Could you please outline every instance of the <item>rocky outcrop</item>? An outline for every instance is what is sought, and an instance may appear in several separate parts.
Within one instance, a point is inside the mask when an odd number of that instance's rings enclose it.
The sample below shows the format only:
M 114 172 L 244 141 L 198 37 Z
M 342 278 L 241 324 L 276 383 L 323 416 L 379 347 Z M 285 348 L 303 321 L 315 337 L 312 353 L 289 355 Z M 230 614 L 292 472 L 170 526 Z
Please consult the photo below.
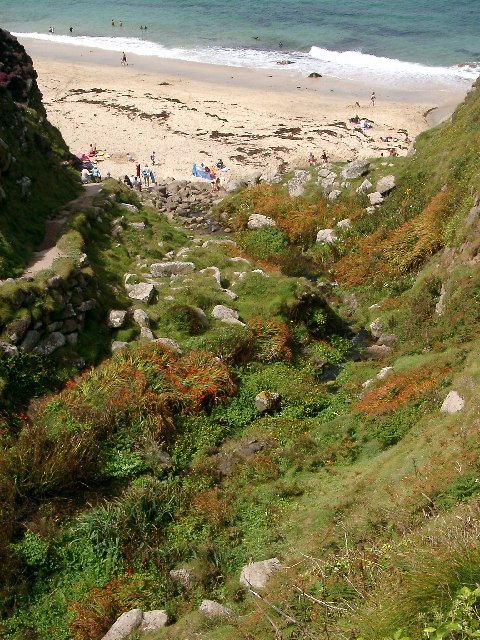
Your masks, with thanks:
M 343 169 L 341 173 L 342 178 L 346 180 L 356 179 L 368 173 L 370 167 L 370 163 L 366 160 L 355 160 L 355 161 L 348 163 Z
M 239 320 L 239 316 L 238 312 L 230 308 L 223 305 L 216 305 L 212 311 L 212 317 L 221 321 L 227 324 L 235 324 L 245 326 L 245 323 Z
M 272 218 L 259 214 L 251 214 L 248 220 L 247 228 L 251 230 L 260 229 L 262 228 L 276 226 L 276 222 Z
M 240 577 L 240 584 L 247 587 L 255 589 L 264 589 L 269 578 L 276 573 L 283 571 L 283 567 L 280 561 L 276 558 L 272 558 L 267 560 L 251 563 L 243 567 Z
M 294 177 L 289 180 L 287 184 L 288 193 L 290 197 L 298 197 L 303 195 L 305 191 L 305 185 L 311 178 L 310 174 L 306 171 L 302 170 L 295 170 Z
M 127 293 L 128 297 L 134 300 L 137 300 L 146 304 L 150 303 L 153 298 L 155 290 L 154 285 L 150 283 L 139 283 L 139 284 L 128 286 Z
M 376 187 L 376 191 L 383 195 L 389 192 L 394 188 L 396 183 L 394 175 L 387 175 L 377 181 Z

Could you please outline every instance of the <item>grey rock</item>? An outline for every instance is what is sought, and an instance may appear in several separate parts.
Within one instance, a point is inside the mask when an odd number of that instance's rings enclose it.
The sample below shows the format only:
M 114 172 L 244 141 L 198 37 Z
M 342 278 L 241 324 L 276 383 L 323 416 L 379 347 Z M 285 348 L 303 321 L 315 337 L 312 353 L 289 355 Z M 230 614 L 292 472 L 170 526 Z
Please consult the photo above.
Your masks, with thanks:
M 379 317 L 370 323 L 369 328 L 371 335 L 375 338 L 379 338 L 382 334 L 383 330 L 383 326 L 381 321 Z
M 139 283 L 138 285 L 133 285 L 128 293 L 128 297 L 132 299 L 137 300 L 144 303 L 150 303 L 153 297 L 155 289 L 153 285 L 149 283 Z
M 377 343 L 379 345 L 384 345 L 390 347 L 391 347 L 395 344 L 397 340 L 397 336 L 392 334 L 388 335 L 386 334 L 382 334 L 378 340 Z
M 212 618 L 229 619 L 233 617 L 232 611 L 219 603 L 211 600 L 204 599 L 201 604 L 198 611 L 208 618 Z
M 364 352 L 364 356 L 371 359 L 378 360 L 382 359 L 385 356 L 391 351 L 391 347 L 384 345 L 372 345 L 367 347 Z
M 98 306 L 98 302 L 94 299 L 92 298 L 81 303 L 78 307 L 78 311 L 83 313 L 92 310 Z
M 157 338 L 152 341 L 159 344 L 160 344 L 164 346 L 181 355 L 182 351 L 180 345 L 174 340 L 170 338 L 164 337 L 160 337 L 162 338 Z
M 194 576 L 185 568 L 178 568 L 180 569 L 170 570 L 169 574 L 173 582 L 187 589 L 195 582 Z
M 234 292 L 229 289 L 222 289 L 222 292 L 226 295 L 232 300 L 234 300 L 238 299 L 238 295 Z
M 265 216 L 261 214 L 253 214 L 248 218 L 247 228 L 251 230 L 259 229 L 267 227 L 271 227 L 276 226 L 276 222 L 272 218 Z
M 393 371 L 393 367 L 389 366 L 387 367 L 383 367 L 376 376 L 377 380 L 382 380 L 386 378 Z
M 230 261 L 235 262 L 241 262 L 248 266 L 250 266 L 251 263 L 246 259 L 242 257 L 238 256 L 236 256 L 231 258 L 230 257 Z
M 59 275 L 55 275 L 48 279 L 46 283 L 48 287 L 53 289 L 57 289 L 61 286 L 62 282 L 62 278 Z
M 78 263 L 81 268 L 82 268 L 86 267 L 90 265 L 90 261 L 87 255 L 88 254 L 82 253 L 79 258 Z
M 133 609 L 133 610 L 123 613 L 112 626 L 107 633 L 103 636 L 102 640 L 123 640 L 134 631 L 140 627 L 143 619 L 143 614 L 141 609 Z
M 325 167 L 324 165 L 318 172 L 318 177 L 321 178 L 326 178 L 331 176 L 336 177 L 336 174 L 332 172 L 330 167 Z
M 363 194 L 369 191 L 373 186 L 371 182 L 367 179 L 365 179 L 356 190 L 356 193 L 361 194 Z
M 230 308 L 223 305 L 216 305 L 212 311 L 212 317 L 221 321 L 228 324 L 237 324 L 245 327 L 245 324 L 239 320 L 239 316 L 238 312 Z
M 129 343 L 124 341 L 113 341 L 111 347 L 111 349 L 112 353 L 116 351 L 125 349 L 129 347 Z
M 332 243 L 336 241 L 337 237 L 334 230 L 332 229 L 323 229 L 318 231 L 316 239 L 316 242 L 323 243 Z
M 77 345 L 79 336 L 78 332 L 73 332 L 66 335 L 66 340 L 69 345 L 73 346 Z
M 447 395 L 442 404 L 440 411 L 446 413 L 451 414 L 455 414 L 463 410 L 465 405 L 464 398 L 456 391 L 450 391 Z
M 202 274 L 206 273 L 213 276 L 219 287 L 221 287 L 221 273 L 218 267 L 214 266 L 210 266 L 203 269 L 198 272 Z
M 65 345 L 66 341 L 65 337 L 62 333 L 58 332 L 53 332 L 39 342 L 33 350 L 36 353 L 43 355 L 49 355 L 55 351 L 59 348 Z
M 134 205 L 126 203 L 118 203 L 117 206 L 122 209 L 126 210 L 130 212 L 135 213 L 139 211 L 139 209 Z
M 113 310 L 109 310 L 107 317 L 107 325 L 111 328 L 117 329 L 123 327 L 125 323 L 127 315 L 127 311 L 123 310 L 117 310 L 111 309 Z
M 164 627 L 168 624 L 168 613 L 164 610 L 151 610 L 143 613 L 143 617 L 142 622 L 140 626 L 140 631 L 143 633 L 152 632 Z
M 169 277 L 173 275 L 182 275 L 190 273 L 195 270 L 195 266 L 193 262 L 189 262 L 171 261 L 173 262 L 156 263 L 152 264 L 150 268 L 151 274 L 155 277 Z
M 75 332 L 81 327 L 81 323 L 80 323 L 75 319 L 73 318 L 69 318 L 63 322 L 61 329 L 62 333 L 67 334 L 69 334 Z
M 261 391 L 255 398 L 255 405 L 258 412 L 262 414 L 276 410 L 280 407 L 281 402 L 282 398 L 280 394 L 275 392 Z
M 18 350 L 17 346 L 1 341 L 0 344 L 0 350 L 3 355 L 7 357 L 16 357 L 18 354 Z
M 39 343 L 41 335 L 37 330 L 29 330 L 26 334 L 21 344 L 20 345 L 20 349 L 27 352 L 32 351 L 35 346 Z
M 360 177 L 368 172 L 370 167 L 370 163 L 366 160 L 355 160 L 355 161 L 348 163 L 343 169 L 341 173 L 342 178 L 346 180 L 354 179 Z
M 443 315 L 445 309 L 445 305 L 446 289 L 444 284 L 442 283 L 439 299 L 435 307 L 435 313 L 439 316 Z
M 394 175 L 387 175 L 378 180 L 376 186 L 376 191 L 383 195 L 390 191 L 394 188 L 396 184 Z
M 155 337 L 150 328 L 145 326 L 142 326 L 140 330 L 140 336 L 145 339 L 152 341 L 156 338 Z
M 191 310 L 195 315 L 202 329 L 206 329 L 209 325 L 209 321 L 205 313 L 200 307 L 193 306 L 192 305 Z
M 377 191 L 372 193 L 371 193 L 367 196 L 369 200 L 369 201 L 372 206 L 381 204 L 384 200 L 382 194 Z
M 144 222 L 143 221 L 141 222 L 134 222 L 128 223 L 128 226 L 135 230 L 144 230 L 146 226 Z
M 341 191 L 337 189 L 333 189 L 328 195 L 328 200 L 333 202 L 333 201 L 337 200 L 340 195 L 341 195 Z
M 351 227 L 351 220 L 347 218 L 348 219 L 344 219 L 338 222 L 336 226 L 343 229 L 350 229 Z
M 294 172 L 294 177 L 288 181 L 287 185 L 288 191 L 290 197 L 297 197 L 303 195 L 305 191 L 305 184 L 312 178 L 308 172 L 302 170 L 298 170 Z
M 283 566 L 277 558 L 274 558 L 266 560 L 252 563 L 245 565 L 242 569 L 240 577 L 240 584 L 255 589 L 264 589 L 270 576 L 283 570 Z
M 26 311 L 26 317 L 21 318 L 17 318 L 8 324 L 5 329 L 5 333 L 11 343 L 15 344 L 21 341 L 25 335 L 30 325 L 31 321 L 31 316 L 29 311 Z
M 149 327 L 150 325 L 150 319 L 147 313 L 142 309 L 135 309 L 133 312 L 133 319 L 135 323 L 141 327 Z
M 224 187 L 225 192 L 228 194 L 238 190 L 242 188 L 245 184 L 238 180 L 230 180 Z

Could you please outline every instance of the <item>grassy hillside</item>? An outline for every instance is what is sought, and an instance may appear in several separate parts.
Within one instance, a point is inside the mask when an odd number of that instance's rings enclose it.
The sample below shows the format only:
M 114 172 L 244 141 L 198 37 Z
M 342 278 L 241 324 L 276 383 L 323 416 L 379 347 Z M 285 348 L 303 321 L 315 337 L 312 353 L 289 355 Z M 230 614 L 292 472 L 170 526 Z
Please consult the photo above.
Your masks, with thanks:
M 93 640 L 101 637 L 124 610 L 166 609 L 171 624 L 145 637 L 156 639 L 308 638 L 361 640 L 476 637 L 479 624 L 478 583 L 480 579 L 478 405 L 478 258 L 480 92 L 477 86 L 449 121 L 419 137 L 413 157 L 372 160 L 369 181 L 393 173 L 396 185 L 377 209 L 367 211 L 368 199 L 354 190 L 365 178 L 354 179 L 334 203 L 323 197 L 314 168 L 304 196 L 290 199 L 284 184 L 259 186 L 230 195 L 215 211 L 233 230 L 236 247 L 224 239 L 190 238 L 119 185 L 107 185 L 116 202 L 73 218 L 71 233 L 80 233 L 103 294 L 77 350 L 91 362 L 103 362 L 68 381 L 60 391 L 4 409 L 0 471 L 3 637 L 15 639 Z M 150 264 L 171 258 L 194 262 L 193 273 L 159 282 L 151 305 L 134 304 L 148 313 L 155 336 L 176 339 L 182 353 L 142 339 L 134 322 L 113 330 L 104 321 L 109 308 L 131 308 L 124 286 L 126 272 L 133 282 L 149 280 Z M 245 563 L 278 557 L 285 569 L 270 579 L 266 590 L 247 589 L 238 582 Z M 205 618 L 197 609 L 204 598 L 224 604 L 234 613 L 229 620 Z M 245 326 L 212 320 L 211 311 L 218 303 L 234 308 Z M 261 391 L 281 394 L 281 404 L 262 415 L 254 404 Z M 254 230 L 246 229 L 252 212 L 271 216 L 277 226 Z M 465 403 L 456 414 L 441 410 L 444 398 L 455 390 Z M 133 342 L 128 349 L 106 358 L 112 338 Z M 335 228 L 337 239 L 331 243 L 315 242 L 318 229 Z M 169 572 L 184 568 L 190 577 L 182 586 Z M 122 213 L 123 232 L 114 237 L 109 230 Z M 137 213 L 118 208 L 121 200 L 140 205 Z M 220 285 L 207 269 L 213 265 L 220 270 Z M 130 223 L 146 224 L 141 235 Z

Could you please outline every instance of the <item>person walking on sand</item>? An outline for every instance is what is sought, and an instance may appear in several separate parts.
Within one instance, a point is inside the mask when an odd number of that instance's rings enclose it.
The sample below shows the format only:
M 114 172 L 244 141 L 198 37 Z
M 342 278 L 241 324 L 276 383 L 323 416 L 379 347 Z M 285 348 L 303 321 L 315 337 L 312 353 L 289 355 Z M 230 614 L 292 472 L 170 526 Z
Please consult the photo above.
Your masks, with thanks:
M 121 62 L 122 66 L 127 66 L 127 59 L 126 54 L 124 51 L 122 54 L 122 58 Z
M 372 107 L 374 107 L 375 106 L 376 98 L 375 92 L 372 92 L 371 98 L 370 101 Z

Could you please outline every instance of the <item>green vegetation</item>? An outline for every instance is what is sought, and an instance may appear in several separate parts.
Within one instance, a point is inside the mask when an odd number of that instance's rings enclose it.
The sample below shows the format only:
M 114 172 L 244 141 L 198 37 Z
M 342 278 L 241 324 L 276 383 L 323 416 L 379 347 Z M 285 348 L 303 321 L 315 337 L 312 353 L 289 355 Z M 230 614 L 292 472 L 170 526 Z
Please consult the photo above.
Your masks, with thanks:
M 201 236 L 191 239 L 121 185 L 105 183 L 108 202 L 74 216 L 61 242 L 69 257 L 57 265 L 67 276 L 84 250 L 101 295 L 75 348 L 70 344 L 53 359 L 27 354 L 0 360 L 2 402 L 0 478 L 1 635 L 12 640 L 97 640 L 122 612 L 134 608 L 167 610 L 171 624 L 148 638 L 364 640 L 461 639 L 479 637 L 480 527 L 478 419 L 479 354 L 478 313 L 478 240 L 474 231 L 479 194 L 480 88 L 475 89 L 449 122 L 419 136 L 414 157 L 395 161 L 396 186 L 372 215 L 365 212 L 366 199 L 351 189 L 335 202 L 328 202 L 312 183 L 302 198 L 289 198 L 284 185 L 261 185 L 235 193 L 220 203 L 215 213 L 227 219 L 235 241 Z M 129 299 L 124 285 L 150 280 L 150 265 L 171 258 L 193 262 L 194 272 L 156 280 L 156 295 L 149 305 Z M 108 327 L 104 317 L 110 308 L 146 310 L 154 336 L 176 340 L 182 353 L 141 337 L 139 327 L 131 317 L 121 329 Z M 247 562 L 279 557 L 285 567 L 256 595 L 238 583 L 241 569 Z M 41 281 L 6 283 L 0 290 L 0 306 L 9 322 L 19 321 L 16 298 L 41 289 Z M 197 611 L 204 597 L 227 605 L 237 617 L 209 621 Z M 315 243 L 316 232 L 347 218 L 352 222 L 330 246 Z M 241 324 L 226 324 L 211 317 L 216 304 L 237 310 Z M 251 232 L 246 227 L 252 212 L 272 216 L 277 226 Z M 462 395 L 465 405 L 457 414 L 439 410 L 451 389 Z M 254 402 L 258 393 L 280 394 L 276 405 L 261 413 Z M 373 353 L 365 330 L 374 319 L 383 334 Z M 64 364 L 75 353 L 93 365 L 79 374 Z M 179 585 L 169 572 L 180 567 L 190 572 L 190 585 Z M 110 356 L 111 340 L 136 341 L 126 350 Z M 372 161 L 372 180 L 385 174 L 379 160 Z M 120 201 L 138 205 L 138 213 L 120 208 Z M 129 226 L 143 221 L 144 230 Z

